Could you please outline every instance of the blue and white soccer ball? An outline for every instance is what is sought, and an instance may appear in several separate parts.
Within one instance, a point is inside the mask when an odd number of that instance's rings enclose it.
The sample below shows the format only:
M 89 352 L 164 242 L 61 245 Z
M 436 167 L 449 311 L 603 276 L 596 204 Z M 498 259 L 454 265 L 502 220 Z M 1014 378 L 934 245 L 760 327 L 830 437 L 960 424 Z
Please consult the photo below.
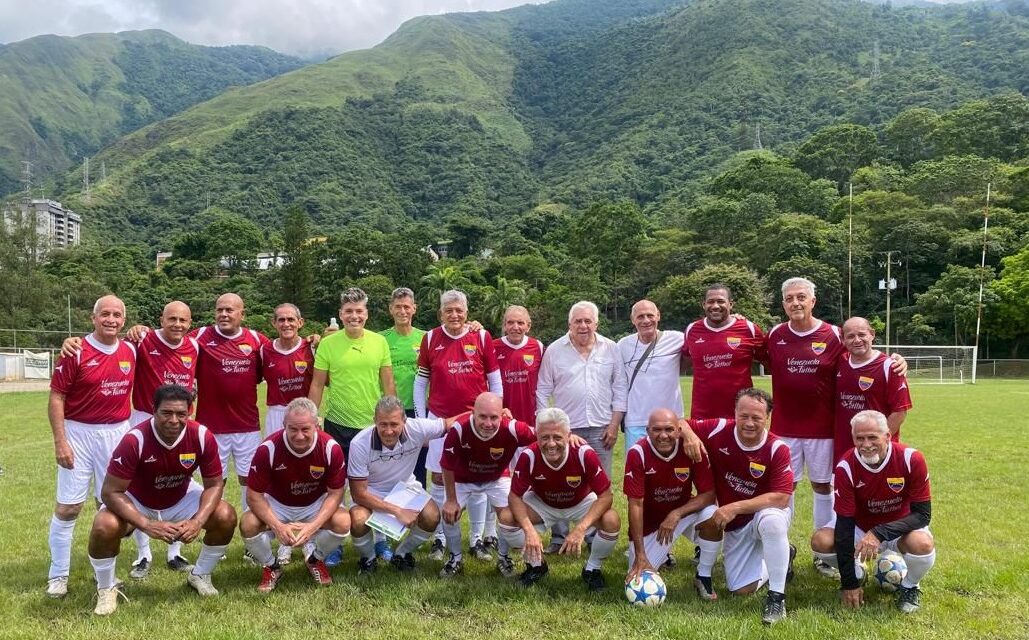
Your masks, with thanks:
M 667 594 L 667 588 L 661 576 L 651 571 L 644 571 L 636 578 L 628 582 L 625 587 L 625 595 L 631 605 L 644 607 L 655 607 L 663 603 Z
M 891 551 L 881 553 L 875 564 L 875 579 L 879 586 L 883 591 L 892 593 L 897 591 L 900 587 L 902 581 L 905 577 L 907 572 L 907 566 L 902 556 L 895 552 Z

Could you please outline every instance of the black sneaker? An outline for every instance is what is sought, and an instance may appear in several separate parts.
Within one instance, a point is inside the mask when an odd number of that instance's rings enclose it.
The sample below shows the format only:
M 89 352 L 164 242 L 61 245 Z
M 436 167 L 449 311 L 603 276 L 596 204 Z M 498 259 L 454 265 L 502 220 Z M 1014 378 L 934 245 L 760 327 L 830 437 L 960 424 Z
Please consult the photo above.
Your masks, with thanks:
M 412 553 L 408 553 L 402 556 L 398 554 L 394 553 L 389 563 L 397 570 L 401 572 L 410 572 L 414 570 L 416 565 L 414 557 Z
M 493 560 L 493 557 L 483 540 L 477 540 L 470 548 L 471 553 L 477 560 L 489 562 Z
M 695 576 L 694 581 L 694 587 L 700 599 L 704 601 L 711 602 L 716 601 L 718 598 L 717 594 L 713 588 L 712 580 L 710 576 L 706 577 Z
M 148 577 L 151 565 L 151 559 L 144 557 L 133 563 L 130 572 L 130 577 L 136 580 L 142 580 Z
M 920 591 L 918 587 L 905 588 L 901 586 L 898 592 L 897 601 L 897 608 L 902 612 L 908 614 L 918 611 L 920 607 Z
M 547 563 L 543 562 L 540 566 L 536 567 L 532 566 L 526 566 L 525 570 L 520 575 L 518 579 L 520 584 L 524 587 L 531 587 L 537 583 L 548 574 L 549 570 Z
M 694 565 L 699 565 L 700 557 L 701 553 L 701 549 L 699 545 L 695 547 L 693 557 L 691 561 Z
M 444 542 L 438 538 L 433 540 L 428 556 L 429 560 L 439 561 L 443 561 L 445 550 Z
M 457 558 L 455 554 L 451 553 L 448 560 L 441 569 L 439 573 L 439 577 L 447 579 L 452 578 L 459 574 L 463 573 L 463 560 Z
M 668 553 L 664 562 L 661 567 L 663 569 L 669 569 L 673 568 L 677 566 L 677 561 L 673 554 Z
M 563 538 L 556 539 L 552 538 L 548 546 L 545 548 L 543 553 L 546 555 L 551 555 L 559 553 L 562 546 L 563 546 L 564 540 Z
M 370 575 L 376 571 L 378 562 L 376 557 L 368 558 L 360 557 L 358 564 L 358 575 Z
M 505 554 L 498 554 L 498 558 L 496 564 L 497 569 L 502 576 L 509 579 L 515 575 L 515 569 L 513 561 L 509 555 Z
M 797 548 L 793 544 L 789 544 L 789 562 L 786 577 L 786 581 L 789 582 L 793 580 L 794 574 L 793 563 L 797 554 Z
M 599 569 L 588 570 L 584 568 L 581 573 L 581 577 L 588 590 L 592 592 L 599 592 L 605 590 L 607 586 L 602 573 Z
M 499 554 L 499 541 L 497 537 L 490 536 L 483 538 L 483 544 L 487 550 L 494 554 Z
M 786 617 L 785 595 L 777 592 L 769 591 L 767 595 L 763 606 L 762 623 L 766 625 L 773 625 L 782 620 Z
M 180 555 L 177 555 L 167 561 L 167 565 L 169 569 L 178 572 L 184 572 L 190 570 L 193 565 L 184 557 Z

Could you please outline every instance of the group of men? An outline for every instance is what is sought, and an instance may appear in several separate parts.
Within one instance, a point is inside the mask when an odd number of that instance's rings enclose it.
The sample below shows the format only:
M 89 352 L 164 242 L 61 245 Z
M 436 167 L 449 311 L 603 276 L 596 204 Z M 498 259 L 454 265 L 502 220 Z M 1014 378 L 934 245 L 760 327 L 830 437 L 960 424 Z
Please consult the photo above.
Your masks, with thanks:
M 814 491 L 813 561 L 824 574 L 839 572 L 844 605 L 861 605 L 862 562 L 884 548 L 898 549 L 909 565 L 897 604 L 906 612 L 919 608 L 919 580 L 933 564 L 928 477 L 922 453 L 899 443 L 899 428 L 911 403 L 903 373 L 906 365 L 873 349 L 874 333 L 866 320 L 852 317 L 839 329 L 813 317 L 814 284 L 795 277 L 781 287 L 788 321 L 764 334 L 753 322 L 733 314 L 731 290 L 712 284 L 702 302 L 704 317 L 680 332 L 659 329 L 660 310 L 646 299 L 632 306 L 633 333 L 616 343 L 599 334 L 597 305 L 580 301 L 569 310 L 568 333 L 547 347 L 530 336 L 531 320 L 525 307 L 508 308 L 498 340 L 469 320 L 467 296 L 456 290 L 441 294 L 439 327 L 424 332 L 411 325 L 418 307 L 411 289 L 396 289 L 389 303 L 395 326 L 380 335 L 366 329 L 368 297 L 356 288 L 341 295 L 341 332 L 304 339 L 301 311 L 287 302 L 274 310 L 275 341 L 244 327 L 244 302 L 233 293 L 218 298 L 214 326 L 190 330 L 190 309 L 179 301 L 166 305 L 157 330 L 134 326 L 122 340 L 126 309 L 119 299 L 105 295 L 94 306 L 92 335 L 69 342 L 55 369 L 49 411 L 58 465 L 57 502 L 50 529 L 51 567 L 46 593 L 57 598 L 67 593 L 72 531 L 92 479 L 101 506 L 90 535 L 90 559 L 97 575 L 99 615 L 114 612 L 120 588 L 113 571 L 120 539 L 134 530 L 138 553 L 131 575 L 142 579 L 152 566 L 151 537 L 169 542 L 168 561 L 200 595 L 217 595 L 210 576 L 238 524 L 248 558 L 263 568 L 258 590 L 274 590 L 294 548 L 303 548 L 307 569 L 318 585 L 332 583 L 328 567 L 348 534 L 353 538 L 360 573 L 371 573 L 383 559 L 402 572 L 415 568 L 414 550 L 434 538 L 429 558 L 445 559 L 439 576 L 449 579 L 463 572 L 462 513 L 469 512 L 472 553 L 509 577 L 516 573 L 513 556 L 519 549 L 526 564 L 518 579 L 528 587 L 547 575 L 546 553 L 578 554 L 590 547 L 581 578 L 590 591 L 605 588 L 601 567 L 617 543 L 622 519 L 612 507 L 612 460 L 620 428 L 625 430 L 624 492 L 628 500 L 629 577 L 675 565 L 671 544 L 682 535 L 697 545 L 695 588 L 704 601 L 718 598 L 710 576 L 721 547 L 728 591 L 746 595 L 769 583 L 761 619 L 770 625 L 785 617 L 785 587 L 796 551 L 788 542 L 794 489 L 806 468 Z M 231 457 L 241 486 L 241 516 L 222 497 Z M 390 516 L 407 532 L 395 549 L 375 529 L 375 518 Z M 773 396 L 752 387 L 753 363 L 764 362 L 772 374 Z M 263 378 L 268 384 L 265 440 L 261 440 L 256 388 Z M 693 395 L 687 420 L 678 379 L 692 363 Z M 196 540 L 205 531 L 197 563 L 189 564 L 178 545 Z M 427 479 L 430 491 L 413 507 L 388 499 L 399 491 L 423 495 Z M 539 533 L 551 531 L 551 545 L 545 548 Z M 190 478 L 200 469 L 203 486 Z

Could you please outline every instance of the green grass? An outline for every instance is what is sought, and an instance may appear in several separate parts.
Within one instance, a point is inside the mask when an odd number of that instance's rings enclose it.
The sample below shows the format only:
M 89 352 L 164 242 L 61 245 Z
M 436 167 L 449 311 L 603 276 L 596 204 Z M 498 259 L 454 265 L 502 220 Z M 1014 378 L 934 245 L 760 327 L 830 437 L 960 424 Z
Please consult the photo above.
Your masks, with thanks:
M 356 578 L 354 551 L 348 544 L 345 563 L 333 571 L 336 583 L 328 589 L 315 589 L 302 566 L 290 564 L 277 592 L 265 598 L 256 593 L 257 570 L 242 563 L 238 536 L 213 577 L 223 596 L 203 602 L 185 586 L 181 576 L 158 567 L 146 582 L 126 584 L 129 598 L 109 620 L 92 617 L 93 582 L 84 546 L 93 508 L 85 508 L 76 531 L 70 594 L 64 601 L 49 601 L 43 594 L 48 558 L 46 539 L 54 488 L 54 464 L 43 393 L 0 395 L 0 460 L 5 472 L 0 478 L 0 610 L 3 614 L 0 637 L 67 638 L 245 637 L 308 638 L 329 634 L 350 637 L 528 638 L 533 637 L 616 638 L 673 637 L 712 638 L 766 636 L 797 638 L 1029 638 L 1029 554 L 1024 477 L 1029 464 L 1029 435 L 1025 419 L 1029 406 L 1029 386 L 1024 382 L 992 381 L 973 386 L 917 386 L 913 393 L 916 406 L 904 428 L 906 439 L 926 453 L 934 489 L 933 531 L 939 546 L 938 564 L 923 583 L 923 609 L 907 618 L 894 610 L 891 599 L 869 588 L 867 606 L 858 613 L 842 611 L 837 604 L 835 584 L 814 574 L 805 544 L 810 530 L 810 489 L 800 488 L 791 539 L 800 548 L 796 580 L 788 587 L 788 620 L 769 631 L 759 624 L 760 597 L 727 598 L 720 568 L 714 578 L 723 600 L 704 607 L 692 591 L 688 562 L 664 574 L 671 595 L 664 606 L 653 611 L 629 608 L 617 587 L 600 595 L 586 595 L 578 579 L 582 560 L 562 559 L 551 562 L 551 575 L 537 590 L 521 591 L 500 578 L 490 565 L 467 559 L 466 575 L 447 584 L 434 577 L 439 565 L 420 556 L 415 577 L 401 580 L 388 568 L 367 581 Z M 617 586 L 624 571 L 625 533 L 622 542 L 604 569 L 611 587 Z M 128 543 L 119 561 L 119 576 L 126 579 L 133 545 Z M 684 561 L 691 551 L 680 541 L 675 550 Z M 239 499 L 236 487 L 226 491 L 231 501 Z M 163 544 L 154 543 L 156 557 L 164 556 Z M 616 493 L 618 506 L 624 514 L 624 499 Z M 187 552 L 195 558 L 195 544 Z

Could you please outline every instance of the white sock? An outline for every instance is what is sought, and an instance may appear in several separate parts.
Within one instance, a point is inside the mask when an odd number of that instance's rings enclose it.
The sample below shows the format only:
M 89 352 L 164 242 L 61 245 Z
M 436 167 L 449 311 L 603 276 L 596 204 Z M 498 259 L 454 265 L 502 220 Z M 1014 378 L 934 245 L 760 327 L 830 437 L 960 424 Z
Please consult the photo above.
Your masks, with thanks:
M 206 575 L 210 575 L 221 558 L 223 556 L 228 545 L 208 545 L 202 542 L 200 551 L 192 573 L 199 576 Z M 268 547 L 270 555 L 270 543 Z
M 414 551 L 432 537 L 432 532 L 423 530 L 418 525 L 413 525 L 409 530 L 409 534 L 397 547 L 393 553 L 397 556 L 403 556 Z
M 721 544 L 721 540 L 715 541 L 711 541 L 698 536 L 697 543 L 700 549 L 700 553 L 697 570 L 697 575 L 703 577 L 711 577 L 713 568 L 716 562 L 717 557 Z
M 525 533 L 520 527 L 514 526 L 507 526 L 499 523 L 498 530 L 500 539 L 506 542 L 508 548 L 508 552 L 522 549 L 525 544 Z M 536 564 L 528 563 L 532 566 L 541 566 L 537 562 Z
M 586 571 L 600 569 L 603 561 L 608 557 L 616 545 L 618 537 L 617 533 L 609 533 L 601 531 L 597 531 L 592 544 L 590 554 L 585 567 Z
M 813 493 L 813 517 L 815 530 L 821 529 L 826 527 L 832 519 L 833 513 L 833 493 L 823 494 Z
M 430 495 L 441 511 L 446 499 L 445 488 L 441 485 L 434 483 L 430 481 Z M 435 531 L 435 539 L 445 542 L 445 538 L 443 526 L 443 520 L 441 516 L 440 522 Z
M 168 545 L 167 552 L 167 560 L 170 561 L 177 556 L 182 556 L 183 543 L 180 541 L 175 541 Z
M 344 543 L 347 534 L 339 534 L 328 529 L 321 529 L 313 538 L 315 548 L 313 554 L 316 559 L 322 560 L 335 549 Z
M 375 557 L 373 530 L 369 530 L 364 536 L 352 536 L 352 540 L 355 548 L 363 559 L 371 559 Z
M 499 537 L 495 529 L 496 521 L 494 516 L 494 530 L 493 535 L 487 537 L 493 537 L 497 538 L 497 543 L 498 553 L 505 556 L 509 554 L 509 545 L 503 537 Z M 489 523 L 487 523 L 487 534 L 489 531 Z M 493 515 L 495 516 L 495 511 Z
M 249 510 L 249 507 L 247 497 L 247 489 L 246 485 L 241 485 L 240 488 L 242 511 L 245 512 Z
M 76 520 L 61 520 L 52 515 L 48 539 L 51 557 L 51 562 L 48 577 L 50 579 L 70 575 L 71 549 L 73 536 Z
M 485 528 L 483 534 L 483 538 L 497 538 L 499 544 L 499 537 L 497 531 L 497 518 L 496 511 L 489 507 L 487 510 L 485 522 Z
M 267 532 L 262 532 L 253 537 L 244 539 L 244 544 L 246 549 L 261 566 L 273 566 L 276 562 L 274 554 L 272 552 L 271 543 Z
M 108 589 L 114 586 L 116 582 L 115 573 L 116 557 L 96 559 L 91 556 L 89 558 L 95 574 L 98 589 Z
M 488 500 L 485 494 L 480 493 L 470 496 L 466 505 L 469 521 L 470 543 L 473 545 L 478 541 L 482 540 L 485 528 L 486 519 L 488 508 Z
M 136 564 L 144 558 L 152 563 L 153 559 L 150 542 L 150 538 L 142 531 L 138 529 L 135 529 L 132 535 L 137 547 L 137 553 Z
M 788 520 L 783 513 L 776 511 L 763 513 L 758 526 L 758 530 L 763 549 L 763 554 L 769 577 L 769 590 L 785 594 L 786 576 L 789 564 Z
M 907 566 L 907 573 L 905 577 L 902 581 L 901 586 L 907 588 L 917 587 L 922 579 L 934 565 L 936 556 L 935 549 L 927 555 L 902 554 Z
M 462 553 L 461 544 L 462 538 L 460 520 L 452 524 L 444 522 L 443 527 L 447 548 L 452 554 L 459 555 Z

